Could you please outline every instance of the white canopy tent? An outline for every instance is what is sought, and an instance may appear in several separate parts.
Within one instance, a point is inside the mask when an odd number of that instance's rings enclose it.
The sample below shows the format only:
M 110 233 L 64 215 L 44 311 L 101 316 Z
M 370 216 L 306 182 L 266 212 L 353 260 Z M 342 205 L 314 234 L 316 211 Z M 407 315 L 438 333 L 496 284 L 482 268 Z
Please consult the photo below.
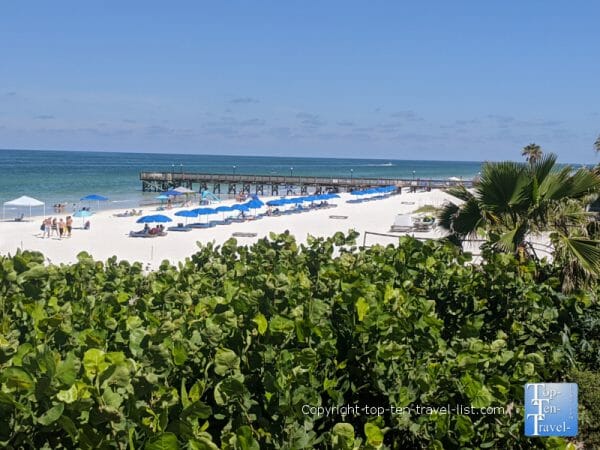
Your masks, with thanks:
M 12 207 L 10 206 L 21 207 L 29 207 L 29 215 L 31 219 L 32 213 L 32 208 L 42 206 L 43 212 L 45 218 L 45 203 L 31 197 L 25 196 L 20 197 L 10 201 L 5 202 L 3 205 L 3 220 L 5 216 L 5 207 L 7 206 Z

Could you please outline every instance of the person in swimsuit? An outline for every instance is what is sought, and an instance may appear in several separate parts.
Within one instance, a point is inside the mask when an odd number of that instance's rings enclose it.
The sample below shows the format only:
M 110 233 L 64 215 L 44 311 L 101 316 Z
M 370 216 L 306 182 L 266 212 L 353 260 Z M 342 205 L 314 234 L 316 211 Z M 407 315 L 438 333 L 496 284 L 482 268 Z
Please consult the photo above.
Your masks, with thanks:
M 73 220 L 71 216 L 67 216 L 66 221 L 66 226 L 67 236 L 70 237 L 71 237 L 72 233 L 72 228 Z

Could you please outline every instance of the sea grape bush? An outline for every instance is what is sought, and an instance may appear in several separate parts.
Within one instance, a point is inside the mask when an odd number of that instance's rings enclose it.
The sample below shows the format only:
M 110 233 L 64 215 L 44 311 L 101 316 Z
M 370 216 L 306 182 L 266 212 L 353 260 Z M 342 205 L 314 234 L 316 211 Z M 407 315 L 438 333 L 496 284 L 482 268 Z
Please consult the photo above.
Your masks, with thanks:
M 564 441 L 523 438 L 522 384 L 542 380 L 561 381 L 575 364 L 580 337 L 570 325 L 581 319 L 593 300 L 584 294 L 565 296 L 551 266 L 539 266 L 504 255 L 491 255 L 484 264 L 474 265 L 452 245 L 401 238 L 399 245 L 356 249 L 354 232 L 298 245 L 290 234 L 273 235 L 250 246 L 239 246 L 234 239 L 219 247 L 208 244 L 177 268 L 164 262 L 156 272 L 144 273 L 141 264 L 110 259 L 99 263 L 83 252 L 73 265 L 45 266 L 41 253 L 27 252 L 0 258 L 0 446 L 7 448 L 158 449 L 253 449 L 564 448 Z M 389 407 L 442 406 L 504 407 L 505 414 L 391 414 Z M 318 416 L 307 412 L 306 405 L 317 407 L 384 407 L 385 413 Z

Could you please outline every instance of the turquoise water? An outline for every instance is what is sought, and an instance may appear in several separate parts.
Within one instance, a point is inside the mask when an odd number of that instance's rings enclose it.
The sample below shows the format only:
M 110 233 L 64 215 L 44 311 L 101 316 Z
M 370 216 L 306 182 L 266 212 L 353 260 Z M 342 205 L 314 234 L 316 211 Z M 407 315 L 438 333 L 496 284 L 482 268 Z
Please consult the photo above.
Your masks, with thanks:
M 104 195 L 110 199 L 102 208 L 130 208 L 153 199 L 158 194 L 141 192 L 140 171 L 175 171 L 215 173 L 230 173 L 243 174 L 318 176 L 348 177 L 352 171 L 353 177 L 395 177 L 412 178 L 414 170 L 416 178 L 444 179 L 452 176 L 470 179 L 480 171 L 481 162 L 423 161 L 283 157 L 156 154 L 56 151 L 0 150 L 0 202 L 4 202 L 25 194 L 43 201 L 51 207 L 54 203 L 77 203 L 82 196 L 94 193 Z

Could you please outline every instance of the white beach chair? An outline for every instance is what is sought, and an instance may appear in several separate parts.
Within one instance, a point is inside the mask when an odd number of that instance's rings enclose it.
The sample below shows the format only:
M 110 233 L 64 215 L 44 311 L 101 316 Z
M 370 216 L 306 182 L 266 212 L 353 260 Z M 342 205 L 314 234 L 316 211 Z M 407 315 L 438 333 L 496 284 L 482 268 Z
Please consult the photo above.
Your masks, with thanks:
M 414 230 L 414 224 L 412 216 L 409 214 L 400 214 L 397 215 L 393 224 L 390 229 L 390 232 L 406 232 Z

